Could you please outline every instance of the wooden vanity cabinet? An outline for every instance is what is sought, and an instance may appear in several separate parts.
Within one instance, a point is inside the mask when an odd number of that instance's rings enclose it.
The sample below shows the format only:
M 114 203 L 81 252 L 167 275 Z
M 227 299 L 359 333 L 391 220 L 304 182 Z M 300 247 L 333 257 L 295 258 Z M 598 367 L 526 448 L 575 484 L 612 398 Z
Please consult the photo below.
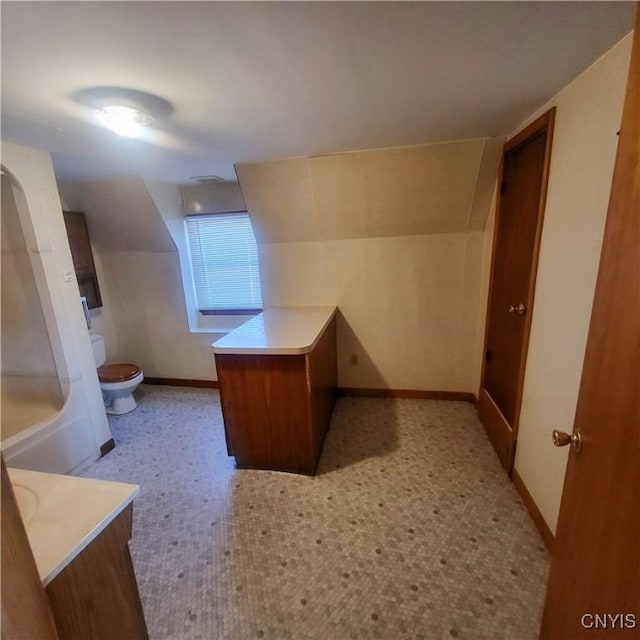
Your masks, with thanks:
M 58 640 L 52 613 L 40 580 L 37 568 L 4 461 L 0 455 L 1 475 L 1 515 L 0 520 L 1 556 L 1 582 L 2 640 L 23 640 L 30 638 L 41 640 Z
M 105 492 L 105 485 L 113 483 L 12 469 L 8 472 L 2 459 L 2 516 L 0 520 L 2 537 L 2 640 L 149 640 L 128 545 L 132 535 L 132 501 L 127 504 L 76 556 L 76 544 L 82 545 L 85 541 L 75 535 L 93 535 L 96 526 L 112 515 L 109 511 L 102 513 L 102 507 L 133 498 L 125 495 L 136 486 L 119 484 L 114 493 Z M 63 491 L 72 499 L 88 495 L 86 483 L 102 484 L 101 505 L 88 520 L 65 531 L 65 517 L 74 520 L 73 509 L 60 516 L 60 496 Z M 38 527 L 30 520 L 31 541 L 22 518 L 9 472 L 17 484 L 35 490 L 45 482 L 56 482 L 54 490 L 43 499 L 39 495 L 37 512 L 47 525 Z M 43 572 L 39 571 L 34 546 L 41 563 L 47 567 Z M 46 480 L 33 481 L 33 476 L 49 476 Z M 57 566 L 63 566 L 59 573 L 55 573 Z
M 84 213 L 80 212 L 64 211 L 63 215 L 76 276 L 81 295 L 86 297 L 89 309 L 97 308 L 102 306 L 102 302 L 88 230 Z
M 60 640 L 103 639 L 149 640 L 128 543 L 132 534 L 132 504 L 129 504 L 68 566 L 45 587 L 58 634 Z

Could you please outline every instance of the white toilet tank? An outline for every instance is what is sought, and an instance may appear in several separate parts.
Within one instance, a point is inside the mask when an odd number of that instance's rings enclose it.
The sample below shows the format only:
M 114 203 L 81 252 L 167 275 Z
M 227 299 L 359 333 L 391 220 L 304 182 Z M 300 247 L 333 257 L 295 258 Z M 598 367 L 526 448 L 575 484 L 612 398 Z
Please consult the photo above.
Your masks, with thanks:
M 103 336 L 99 334 L 91 334 L 90 337 L 96 365 L 96 369 L 105 363 L 106 359 L 106 355 Z

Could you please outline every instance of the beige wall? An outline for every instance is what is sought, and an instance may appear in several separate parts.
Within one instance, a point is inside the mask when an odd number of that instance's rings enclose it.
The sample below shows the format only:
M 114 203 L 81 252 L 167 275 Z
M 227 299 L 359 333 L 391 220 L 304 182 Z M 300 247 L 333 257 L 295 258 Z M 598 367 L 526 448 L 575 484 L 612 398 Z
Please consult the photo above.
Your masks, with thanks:
M 114 303 L 112 300 L 112 289 L 110 279 L 107 274 L 103 265 L 102 255 L 98 252 L 95 246 L 92 246 L 93 254 L 97 277 L 100 288 L 103 306 L 90 310 L 91 325 L 90 334 L 99 334 L 104 337 L 107 359 L 112 362 L 121 362 L 127 359 L 121 355 L 120 345 L 117 322 L 117 318 L 114 315 Z
M 558 428 L 571 433 L 575 413 L 597 270 L 613 170 L 631 47 L 631 36 L 628 36 L 556 96 L 529 120 L 555 104 L 557 108 L 546 210 L 542 237 L 528 357 L 515 463 L 515 467 L 551 529 L 555 531 L 567 458 L 567 450 L 554 448 L 551 443 L 551 429 Z
M 91 311 L 92 321 L 91 333 L 99 333 L 104 336 L 108 362 L 129 361 L 141 366 L 146 376 L 172 378 L 216 380 L 216 373 L 210 345 L 219 336 L 211 333 L 191 333 L 187 323 L 180 270 L 177 252 L 116 252 L 94 253 L 104 307 Z
M 501 142 L 492 140 L 470 140 L 457 142 L 291 159 L 236 167 L 259 243 L 263 294 L 266 306 L 329 304 L 340 307 L 338 330 L 339 385 L 346 387 L 466 391 L 476 391 L 484 320 L 481 293 L 483 257 L 486 250 L 484 230 L 494 187 Z
M 191 334 L 188 328 L 177 252 L 107 252 L 99 255 L 104 276 L 100 283 L 106 290 L 108 304 L 117 329 L 118 345 L 118 359 L 133 362 L 141 367 L 147 376 L 158 377 L 200 379 L 215 379 L 215 369 L 210 346 L 216 336 L 211 334 Z
M 181 222 L 183 215 L 179 189 L 175 186 L 134 177 L 59 187 L 66 206 L 86 213 L 103 303 L 103 307 L 91 311 L 92 327 L 90 332 L 104 335 L 108 362 L 129 361 L 141 367 L 146 375 L 152 377 L 203 379 L 211 380 L 216 378 L 210 346 L 217 334 L 196 334 L 189 331 L 178 255 L 167 226 L 172 217 Z
M 0 285 L 1 297 L 1 371 L 3 375 L 49 377 L 57 380 L 57 372 L 49 335 L 45 321 L 38 291 L 10 182 L 6 176 L 2 176 L 1 193 L 1 224 L 0 237 L 2 245 L 0 272 L 2 280 Z M 61 391 L 57 384 L 57 400 L 61 401 Z
M 446 390 L 476 392 L 479 382 L 481 349 L 484 332 L 484 311 L 482 282 L 488 278 L 488 266 L 483 267 L 485 252 L 490 252 L 483 232 L 468 232 L 411 236 L 261 245 L 260 254 L 266 305 L 272 306 L 337 305 L 340 309 L 338 332 L 339 385 L 346 387 Z
M 89 333 L 103 335 L 105 343 L 105 349 L 108 361 L 122 361 L 119 342 L 116 318 L 114 318 L 108 278 L 102 263 L 100 251 L 117 245 L 122 240 L 125 247 L 129 247 L 133 241 L 137 246 L 142 242 L 149 243 L 149 239 L 145 237 L 143 226 L 150 218 L 150 208 L 144 193 L 138 194 L 141 181 L 135 178 L 111 180 L 86 183 L 81 185 L 58 185 L 63 210 L 79 211 L 85 213 L 103 306 L 90 310 L 91 327 Z M 153 243 L 158 242 L 164 246 L 164 229 L 150 234 Z M 128 235 L 127 212 L 135 211 L 140 217 L 128 216 L 135 219 Z M 137 209 L 144 202 L 144 212 L 140 213 Z M 132 196 L 129 205 L 127 195 Z
M 344 320 L 339 327 L 339 381 L 342 386 L 359 387 L 468 391 L 469 361 L 462 362 L 465 251 L 466 233 L 441 234 L 355 240 L 342 240 L 325 243 L 327 301 L 340 307 Z M 358 355 L 358 365 L 352 365 L 349 360 L 352 354 Z
M 290 160 L 242 166 L 244 196 L 250 193 L 252 218 L 259 241 L 265 306 L 335 304 L 342 308 L 339 336 L 340 385 L 347 386 L 472 391 L 479 367 L 477 346 L 480 303 L 479 288 L 485 224 L 499 155 L 499 141 L 474 140 Z M 189 333 L 178 253 L 162 250 L 165 238 L 155 227 L 164 223 L 176 242 L 174 225 L 182 225 L 183 207 L 216 209 L 241 200 L 236 185 L 178 188 L 164 183 L 130 179 L 60 189 L 68 206 L 86 211 L 105 306 L 92 314 L 94 331 L 105 335 L 108 360 L 129 360 L 141 365 L 147 376 L 206 379 L 216 379 L 210 348 L 216 333 Z M 107 211 L 119 209 L 115 222 L 119 228 L 111 234 Z M 134 237 L 122 239 L 126 218 Z M 146 239 L 142 227 L 151 221 L 153 231 Z M 120 199 L 128 191 L 135 208 Z M 98 243 L 93 238 L 94 222 L 98 219 Z M 356 207 L 360 213 L 354 218 L 348 207 Z
M 493 139 L 474 139 L 460 141 L 320 156 L 295 158 L 252 164 L 237 164 L 236 170 L 258 241 L 262 244 L 403 236 L 485 229 L 500 151 L 500 141 Z

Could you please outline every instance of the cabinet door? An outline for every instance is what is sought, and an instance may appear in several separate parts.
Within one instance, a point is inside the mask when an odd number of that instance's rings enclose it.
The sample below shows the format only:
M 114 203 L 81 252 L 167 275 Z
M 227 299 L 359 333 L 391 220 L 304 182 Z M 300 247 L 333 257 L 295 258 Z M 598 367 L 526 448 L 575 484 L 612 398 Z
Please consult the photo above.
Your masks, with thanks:
M 63 215 L 76 275 L 81 295 L 86 297 L 89 309 L 101 307 L 102 303 L 88 231 L 84 214 L 80 212 L 74 212 L 66 211 Z

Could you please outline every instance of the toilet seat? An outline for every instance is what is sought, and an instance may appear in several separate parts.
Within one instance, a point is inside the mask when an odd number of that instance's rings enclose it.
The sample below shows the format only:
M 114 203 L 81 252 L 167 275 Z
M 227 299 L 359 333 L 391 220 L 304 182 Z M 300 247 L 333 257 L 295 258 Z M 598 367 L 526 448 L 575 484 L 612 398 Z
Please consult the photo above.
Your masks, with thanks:
M 97 369 L 99 380 L 102 383 L 111 384 L 129 381 L 139 375 L 141 371 L 139 367 L 133 364 L 127 363 L 119 363 L 115 364 L 105 365 Z

